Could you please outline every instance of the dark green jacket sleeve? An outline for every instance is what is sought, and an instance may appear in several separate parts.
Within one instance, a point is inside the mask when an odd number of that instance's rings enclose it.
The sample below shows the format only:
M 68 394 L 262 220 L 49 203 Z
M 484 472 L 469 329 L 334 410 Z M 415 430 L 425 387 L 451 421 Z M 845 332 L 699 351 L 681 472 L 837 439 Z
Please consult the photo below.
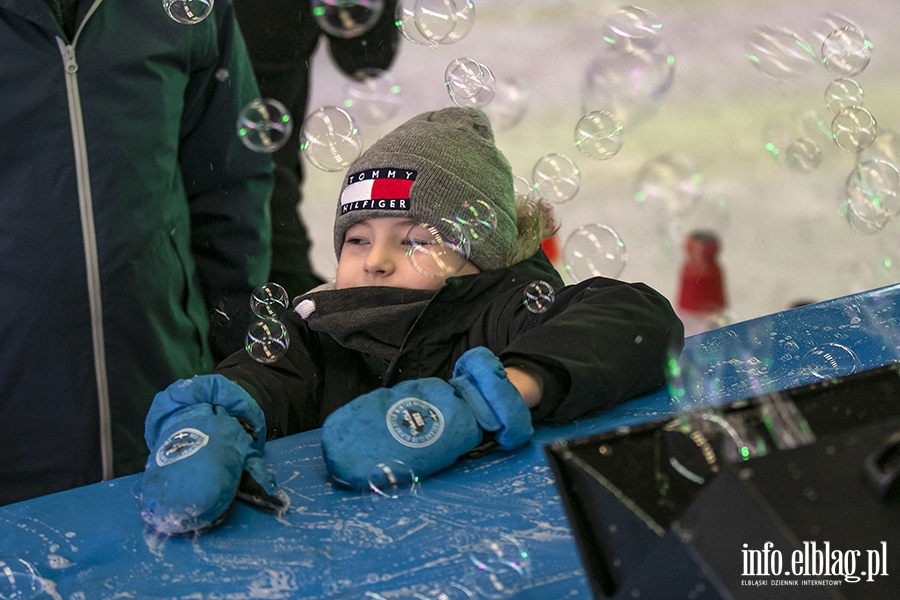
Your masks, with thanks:
M 217 2 L 214 12 L 218 29 L 218 47 L 203 56 L 197 56 L 186 94 L 185 109 L 182 118 L 180 162 L 191 213 L 192 248 L 200 282 L 211 318 L 210 339 L 215 358 L 222 358 L 242 346 L 245 332 L 250 320 L 249 293 L 268 278 L 271 258 L 271 223 L 268 203 L 272 190 L 273 163 L 269 155 L 252 151 L 244 146 L 237 135 L 236 121 L 242 107 L 259 96 L 243 40 L 235 21 L 231 2 Z

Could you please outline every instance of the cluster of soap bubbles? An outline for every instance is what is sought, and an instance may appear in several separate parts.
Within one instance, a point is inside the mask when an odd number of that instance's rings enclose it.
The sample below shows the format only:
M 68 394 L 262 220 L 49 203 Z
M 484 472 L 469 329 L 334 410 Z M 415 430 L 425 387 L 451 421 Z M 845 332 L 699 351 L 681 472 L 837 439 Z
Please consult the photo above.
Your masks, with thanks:
M 782 82 L 793 82 L 806 75 L 817 64 L 821 64 L 833 78 L 824 89 L 824 104 L 831 117 L 830 121 L 814 109 L 804 110 L 769 125 L 765 132 L 765 148 L 781 164 L 795 171 L 809 173 L 822 164 L 822 153 L 828 139 L 840 149 L 853 154 L 857 162 L 845 181 L 841 210 L 852 229 L 870 235 L 881 230 L 900 213 L 900 176 L 894 143 L 895 135 L 890 130 L 880 131 L 875 118 L 865 106 L 865 91 L 854 78 L 869 65 L 873 45 L 860 26 L 842 15 L 827 13 L 816 20 L 807 36 L 788 28 L 767 26 L 757 28 L 746 38 L 747 58 L 764 73 Z
M 283 356 L 289 345 L 290 338 L 287 329 L 280 319 L 282 315 L 289 306 L 289 299 L 287 291 L 278 283 L 268 282 L 255 289 L 251 295 L 250 302 L 252 312 L 258 318 L 248 328 L 245 344 L 245 350 L 256 361 L 265 364 L 273 363 Z

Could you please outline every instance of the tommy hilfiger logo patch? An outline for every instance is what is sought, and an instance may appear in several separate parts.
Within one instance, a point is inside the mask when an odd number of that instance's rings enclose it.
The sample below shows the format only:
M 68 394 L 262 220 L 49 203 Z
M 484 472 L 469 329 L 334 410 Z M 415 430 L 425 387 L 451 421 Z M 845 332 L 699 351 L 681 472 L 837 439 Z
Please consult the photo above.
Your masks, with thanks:
M 357 210 L 410 210 L 410 190 L 417 177 L 417 172 L 412 170 L 393 168 L 374 168 L 354 173 L 348 177 L 348 184 L 341 195 L 341 214 Z

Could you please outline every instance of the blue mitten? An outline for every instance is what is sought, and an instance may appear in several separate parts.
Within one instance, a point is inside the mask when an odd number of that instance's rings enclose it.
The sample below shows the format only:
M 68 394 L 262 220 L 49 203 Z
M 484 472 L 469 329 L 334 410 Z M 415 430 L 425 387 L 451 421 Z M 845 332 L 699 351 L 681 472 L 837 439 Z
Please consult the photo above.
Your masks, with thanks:
M 254 399 L 239 385 L 220 375 L 204 375 L 176 382 L 155 396 L 145 422 L 145 439 L 151 451 L 143 475 L 141 498 L 141 517 L 157 531 L 169 534 L 185 533 L 214 525 L 221 520 L 236 497 L 269 510 L 281 509 L 284 504 L 277 496 L 277 487 L 272 473 L 266 469 L 262 455 L 266 434 L 264 415 Z
M 328 416 L 322 427 L 322 445 L 327 471 L 337 482 L 355 489 L 367 489 L 372 468 L 398 460 L 403 463 L 418 477 L 425 477 L 449 466 L 481 443 L 485 431 L 493 432 L 498 448 L 512 450 L 526 443 L 533 434 L 530 411 L 515 388 L 508 380 L 502 364 L 487 348 L 478 347 L 465 352 L 457 362 L 450 382 L 437 378 L 425 378 L 402 382 L 390 388 L 380 388 L 359 397 Z M 408 483 L 409 473 L 395 473 L 398 483 Z

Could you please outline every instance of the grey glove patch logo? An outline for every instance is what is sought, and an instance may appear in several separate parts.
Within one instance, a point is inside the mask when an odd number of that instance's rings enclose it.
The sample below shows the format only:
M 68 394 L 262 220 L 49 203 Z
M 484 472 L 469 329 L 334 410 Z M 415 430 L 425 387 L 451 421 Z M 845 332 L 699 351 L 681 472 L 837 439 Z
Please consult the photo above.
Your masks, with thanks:
M 158 466 L 163 467 L 189 457 L 196 453 L 207 444 L 209 440 L 209 436 L 201 431 L 193 428 L 183 428 L 169 436 L 156 452 L 155 459 Z
M 386 420 L 389 432 L 399 443 L 412 448 L 419 448 L 426 447 L 436 442 L 444 431 L 445 420 L 443 415 L 434 405 L 421 399 L 413 397 L 409 397 L 400 400 L 391 406 L 387 411 Z

